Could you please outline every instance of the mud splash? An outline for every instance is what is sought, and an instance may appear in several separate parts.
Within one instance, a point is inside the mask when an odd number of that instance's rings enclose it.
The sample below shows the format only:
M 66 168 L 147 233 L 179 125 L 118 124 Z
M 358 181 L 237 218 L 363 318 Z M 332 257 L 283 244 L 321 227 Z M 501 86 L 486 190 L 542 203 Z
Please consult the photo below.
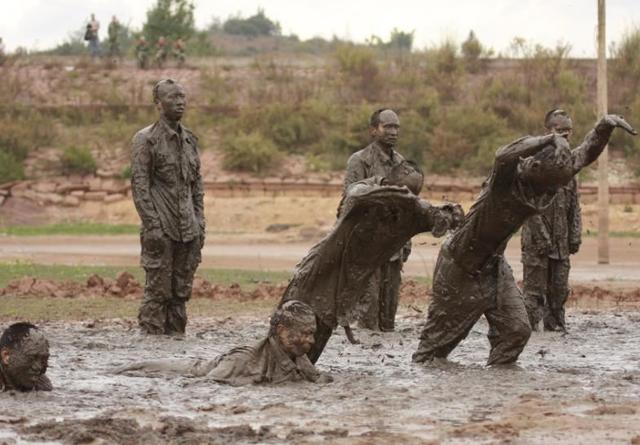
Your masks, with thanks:
M 483 365 L 488 354 L 487 325 L 481 320 L 447 362 L 436 362 L 426 366 L 411 364 L 410 357 L 415 348 L 424 315 L 409 309 L 402 312 L 395 333 L 379 334 L 360 330 L 355 333 L 363 343 L 351 346 L 340 332 L 332 337 L 318 366 L 335 377 L 334 383 L 323 385 L 299 383 L 280 386 L 227 387 L 202 379 L 162 376 L 134 377 L 109 374 L 112 368 L 136 360 L 167 357 L 178 358 L 212 357 L 233 346 L 256 340 L 267 331 L 267 315 L 245 316 L 229 319 L 192 319 L 187 337 L 182 338 L 142 336 L 129 320 L 63 323 L 53 322 L 42 325 L 50 337 L 52 358 L 49 374 L 56 388 L 52 393 L 0 394 L 0 440 L 9 443 L 25 440 L 77 443 L 89 441 L 117 442 L 125 431 L 137 443 L 185 443 L 180 437 L 190 437 L 203 443 L 329 443 L 343 444 L 388 443 L 488 443 L 521 441 L 532 444 L 554 442 L 625 443 L 635 439 L 640 429 L 640 338 L 637 334 L 640 312 L 568 311 L 569 334 L 535 333 L 516 367 L 486 369 Z

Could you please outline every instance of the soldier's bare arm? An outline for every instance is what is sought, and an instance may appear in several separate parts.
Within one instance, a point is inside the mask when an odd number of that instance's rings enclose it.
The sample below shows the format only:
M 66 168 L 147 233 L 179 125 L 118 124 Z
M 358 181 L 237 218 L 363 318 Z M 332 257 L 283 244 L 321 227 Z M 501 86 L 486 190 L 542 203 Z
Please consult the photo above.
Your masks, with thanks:
M 572 151 L 574 174 L 579 172 L 583 168 L 594 162 L 602 152 L 608 143 L 612 133 L 615 128 L 621 128 L 630 134 L 637 135 L 636 130 L 627 123 L 622 116 L 610 114 L 604 116 L 586 136 L 583 142 Z
M 131 180 L 132 188 L 132 194 L 135 206 L 140 217 L 145 230 L 160 230 L 161 226 L 159 216 L 151 199 L 150 187 L 151 181 L 151 154 L 145 137 L 138 133 L 134 138 L 132 144 Z

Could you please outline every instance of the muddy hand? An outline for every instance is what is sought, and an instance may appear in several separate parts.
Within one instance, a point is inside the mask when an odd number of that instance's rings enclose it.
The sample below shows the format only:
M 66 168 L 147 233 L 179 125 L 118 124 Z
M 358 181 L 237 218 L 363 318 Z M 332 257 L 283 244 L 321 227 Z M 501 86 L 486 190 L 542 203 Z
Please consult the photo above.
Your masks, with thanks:
M 348 340 L 351 344 L 360 344 L 360 341 L 355 338 L 352 330 L 350 326 L 348 325 L 343 327 L 345 332 L 345 334 Z
M 633 135 L 637 135 L 638 133 L 622 116 L 613 114 L 608 114 L 604 116 L 605 122 L 610 125 L 614 127 L 618 127 L 623 129 L 627 132 Z
M 451 221 L 449 229 L 451 230 L 455 229 L 463 223 L 464 219 L 464 212 L 462 208 L 459 204 L 455 203 L 445 203 L 442 207 L 443 210 L 450 212 L 451 217 Z

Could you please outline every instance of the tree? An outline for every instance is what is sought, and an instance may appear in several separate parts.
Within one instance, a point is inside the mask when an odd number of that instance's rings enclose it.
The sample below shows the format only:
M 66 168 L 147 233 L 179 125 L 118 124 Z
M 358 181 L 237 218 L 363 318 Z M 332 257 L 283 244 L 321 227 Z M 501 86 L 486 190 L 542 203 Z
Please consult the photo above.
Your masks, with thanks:
M 476 36 L 473 30 L 471 30 L 467 39 L 461 44 L 461 51 L 465 62 L 465 66 L 469 72 L 477 72 L 481 67 L 480 58 L 484 50 L 482 45 Z
M 256 14 L 246 19 L 239 17 L 231 17 L 224 22 L 222 29 L 225 33 L 235 35 L 241 35 L 249 37 L 268 36 L 276 36 L 281 34 L 281 28 L 279 23 L 271 20 L 265 15 L 264 10 L 260 9 Z
M 391 33 L 389 41 L 387 44 L 387 47 L 394 50 L 398 50 L 410 52 L 412 48 L 414 36 L 414 31 L 409 32 L 405 32 L 398 29 L 394 28 Z
M 194 14 L 194 6 L 192 0 L 157 0 L 155 4 L 147 13 L 147 19 L 143 27 L 142 33 L 149 42 L 156 42 L 161 35 L 171 40 L 175 40 L 180 38 L 185 40 L 189 38 L 195 33 Z

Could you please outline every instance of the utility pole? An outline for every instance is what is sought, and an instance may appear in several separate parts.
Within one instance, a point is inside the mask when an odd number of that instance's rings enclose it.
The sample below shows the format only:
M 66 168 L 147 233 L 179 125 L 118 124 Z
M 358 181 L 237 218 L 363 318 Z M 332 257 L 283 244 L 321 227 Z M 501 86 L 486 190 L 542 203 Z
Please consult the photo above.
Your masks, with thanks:
M 609 194 L 608 171 L 608 147 L 605 148 L 598 159 L 598 264 L 609 264 Z M 605 0 L 597 0 L 598 10 L 598 30 L 597 34 L 598 48 L 597 73 L 597 113 L 600 118 L 607 113 L 607 80 L 606 37 L 606 10 Z

